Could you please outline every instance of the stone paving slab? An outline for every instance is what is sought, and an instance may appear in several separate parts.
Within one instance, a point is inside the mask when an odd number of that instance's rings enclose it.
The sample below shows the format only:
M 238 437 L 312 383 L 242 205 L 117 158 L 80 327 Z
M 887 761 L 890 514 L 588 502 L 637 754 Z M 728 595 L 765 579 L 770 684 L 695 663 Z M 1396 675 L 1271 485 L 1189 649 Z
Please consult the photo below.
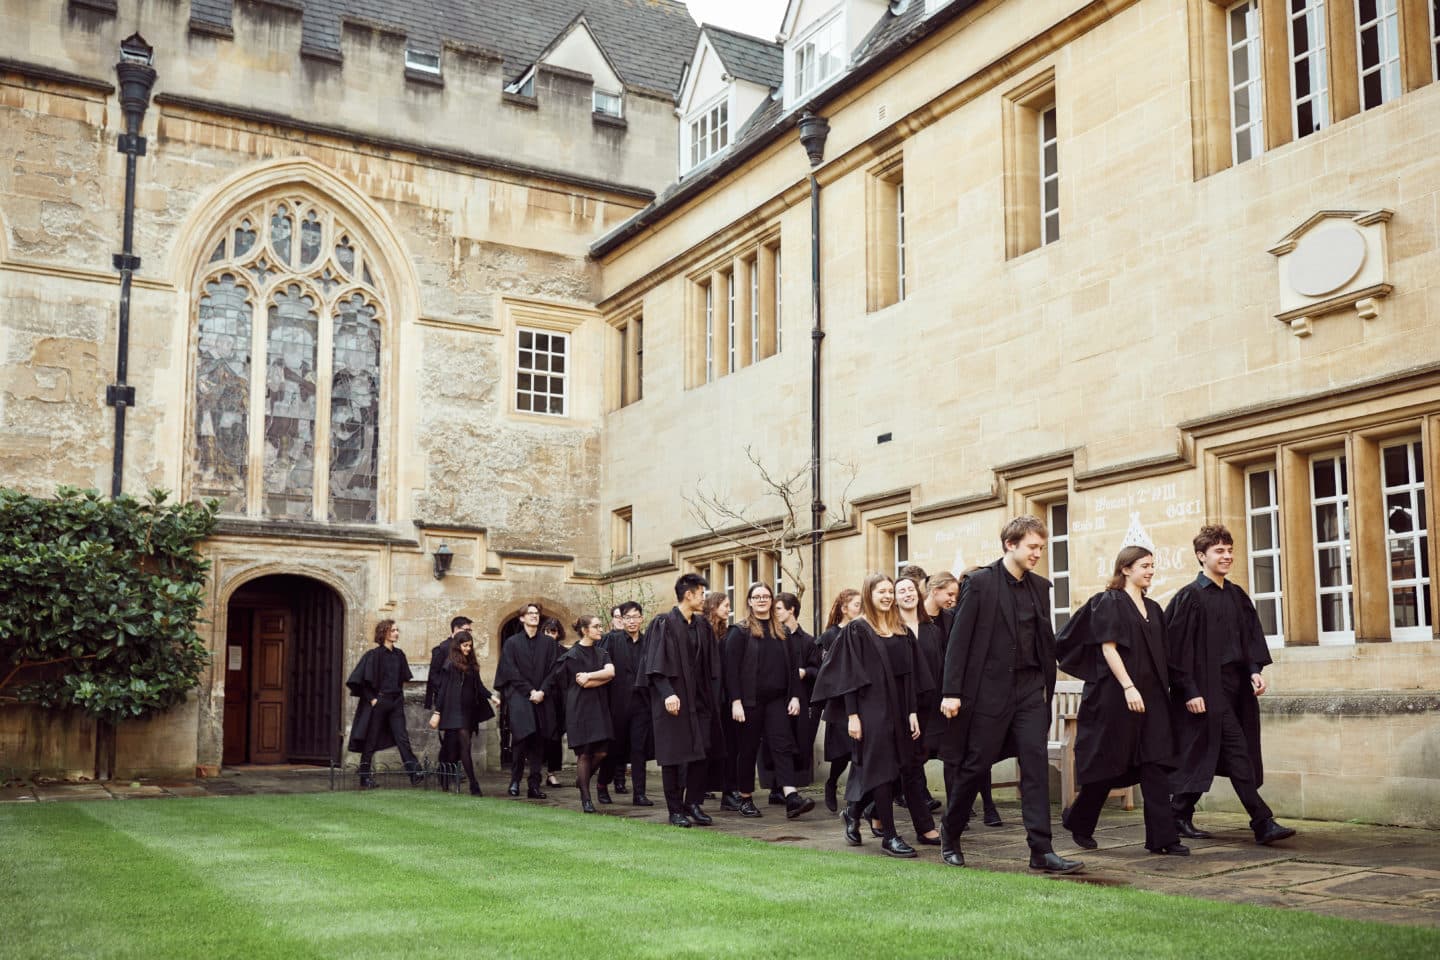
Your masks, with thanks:
M 1440 900 L 1440 880 L 1430 877 L 1416 877 L 1381 871 L 1360 871 L 1343 876 L 1319 880 L 1297 886 L 1296 892 L 1325 895 L 1335 898 L 1354 899 L 1412 906 Z

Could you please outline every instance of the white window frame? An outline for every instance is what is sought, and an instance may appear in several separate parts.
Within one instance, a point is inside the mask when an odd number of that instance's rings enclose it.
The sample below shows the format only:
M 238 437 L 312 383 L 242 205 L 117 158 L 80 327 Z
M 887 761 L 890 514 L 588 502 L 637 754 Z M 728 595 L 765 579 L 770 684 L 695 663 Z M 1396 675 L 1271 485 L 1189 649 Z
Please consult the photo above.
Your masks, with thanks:
M 1313 570 L 1316 595 L 1316 626 L 1318 643 L 1324 645 L 1341 645 L 1355 643 L 1353 553 L 1352 529 L 1349 518 L 1348 459 L 1344 449 L 1313 454 L 1308 460 L 1309 506 L 1312 535 Z M 1333 586 L 1323 586 L 1320 574 L 1320 555 L 1324 549 L 1339 549 L 1341 556 L 1340 574 L 1341 584 Z M 1317 507 L 1333 505 L 1336 509 L 1339 538 L 1334 540 L 1321 541 L 1315 515 Z M 1317 498 L 1314 479 L 1316 463 L 1331 460 L 1336 492 L 1334 496 Z M 1326 596 L 1341 596 L 1342 630 L 1324 630 L 1323 600 Z
M 1428 641 L 1434 637 L 1429 606 L 1425 601 L 1425 587 L 1431 586 L 1431 577 L 1424 574 L 1424 560 L 1428 546 L 1428 530 L 1426 524 L 1418 522 L 1425 496 L 1425 479 L 1417 479 L 1417 467 L 1424 467 L 1423 455 L 1417 460 L 1415 447 L 1422 443 L 1420 436 L 1413 436 L 1383 444 L 1380 451 L 1382 525 L 1385 532 L 1387 583 L 1387 604 L 1390 620 L 1390 640 L 1395 641 Z M 1397 581 L 1394 577 L 1394 564 L 1388 560 L 1391 541 L 1410 540 L 1415 564 L 1414 576 Z M 1419 624 L 1412 627 L 1397 627 L 1395 619 L 1394 593 L 1397 588 L 1414 590 L 1416 597 Z M 1413 527 L 1409 533 L 1393 534 L 1389 532 L 1389 510 L 1387 501 L 1393 496 L 1407 496 Z M 1388 482 L 1385 470 L 1385 452 L 1396 448 L 1404 448 L 1408 464 L 1408 481 L 1393 485 Z
M 735 584 L 735 560 L 724 561 L 722 566 L 725 594 L 729 602 L 732 623 L 737 614 L 735 602 L 736 597 Z
M 778 552 L 772 552 L 771 557 L 774 574 L 774 580 L 773 589 L 776 595 L 783 592 L 783 576 L 782 555 Z
M 773 248 L 774 282 L 774 314 L 775 336 L 775 349 L 778 354 L 782 347 L 782 294 L 781 249 L 778 244 Z
M 1068 518 L 1068 502 L 1063 500 L 1048 504 L 1046 511 L 1047 526 L 1049 533 L 1047 554 L 1049 558 L 1050 600 L 1053 630 L 1059 631 L 1069 619 L 1073 608 L 1073 584 L 1071 573 L 1073 559 L 1070 555 L 1070 538 Z M 1057 606 L 1055 584 L 1063 580 L 1067 589 L 1068 604 L 1063 607 Z M 1064 568 L 1056 565 L 1055 544 L 1065 544 L 1066 555 Z M 1065 509 L 1065 521 L 1062 525 L 1056 518 L 1056 508 Z
M 747 592 L 751 584 L 761 582 L 758 555 L 752 555 L 746 558 L 746 580 Z
M 570 413 L 569 395 L 571 354 L 569 334 L 551 329 L 521 326 L 516 328 L 516 377 L 514 393 L 514 408 L 517 413 L 551 417 L 568 417 Z M 561 412 L 557 414 L 549 410 L 549 401 L 556 395 L 550 391 L 540 392 L 533 388 L 521 389 L 518 377 L 523 374 L 540 375 L 553 380 L 557 375 L 561 381 Z M 559 354 L 551 347 L 544 350 L 548 359 L 560 356 L 564 359 L 565 369 L 558 374 L 552 372 L 548 360 L 544 371 L 534 365 L 534 357 L 541 352 L 535 345 L 536 336 L 546 336 L 553 345 L 557 338 L 564 348 Z M 521 409 L 519 399 L 522 394 L 530 396 L 533 404 L 534 398 L 543 397 L 547 400 L 545 411 Z M 532 338 L 529 350 L 532 355 L 531 366 L 523 366 L 521 354 L 528 349 L 522 346 L 522 339 L 524 334 L 530 334 Z
M 819 18 L 785 46 L 785 106 L 792 106 L 824 87 L 845 72 L 849 56 L 844 3 L 833 11 Z M 802 85 L 806 80 L 806 70 L 801 67 L 802 62 L 814 64 L 814 72 L 808 85 Z M 828 56 L 835 65 L 833 72 L 822 74 L 820 70 Z M 830 44 L 823 51 L 818 44 L 823 42 Z M 806 50 L 810 51 L 809 60 L 805 59 Z
M 1275 634 L 1266 634 L 1267 645 L 1274 648 L 1284 647 L 1283 596 L 1283 584 L 1281 578 L 1280 512 L 1278 497 L 1278 471 L 1273 464 L 1251 467 L 1245 471 L 1246 534 L 1248 543 L 1247 560 L 1251 600 L 1258 606 L 1261 601 L 1273 601 L 1275 608 Z M 1274 591 L 1262 591 L 1257 587 L 1256 560 L 1269 558 L 1273 564 Z M 1252 497 L 1252 478 L 1262 474 L 1267 476 L 1269 504 L 1256 506 Z M 1268 524 L 1271 536 L 1271 548 L 1257 548 L 1253 530 L 1257 522 Z
M 1229 99 L 1232 163 L 1239 164 L 1260 155 L 1264 150 L 1264 112 L 1261 28 L 1259 0 L 1242 0 L 1225 10 L 1227 38 L 1227 68 L 1229 72 Z M 1243 91 L 1251 118 L 1243 124 L 1239 123 L 1236 111 L 1237 97 Z M 1235 13 L 1242 8 L 1244 12 L 1245 35 L 1238 42 L 1234 34 Z M 1246 77 L 1237 80 L 1235 73 L 1236 56 L 1243 48 Z M 1248 156 L 1241 157 L 1240 145 L 1243 141 L 1248 144 Z
M 714 382 L 714 295 L 713 282 L 706 282 L 705 289 L 705 383 Z
M 1040 235 L 1041 247 L 1057 241 L 1060 237 L 1059 217 L 1060 213 L 1058 155 L 1058 114 L 1055 106 L 1051 105 L 1039 111 L 1037 127 L 1037 134 L 1039 146 L 1039 193 Z M 1046 188 L 1052 181 L 1055 185 L 1055 207 L 1046 208 Z M 1046 163 L 1046 149 L 1051 146 L 1055 147 L 1055 160 L 1053 168 Z M 1047 140 L 1045 133 L 1046 116 L 1051 117 L 1055 135 Z M 1047 223 L 1053 214 L 1055 221 L 1054 236 L 1050 235 Z
M 595 89 L 592 93 L 592 108 L 594 113 L 617 118 L 623 118 L 623 93 L 612 93 Z
M 1433 0 L 1429 3 L 1430 45 L 1432 56 L 1432 79 L 1440 82 L 1440 2 Z
M 896 251 L 897 261 L 897 300 L 904 300 L 906 296 L 906 250 L 905 217 L 904 182 L 902 179 L 895 182 L 897 217 L 896 227 L 897 231 Z
M 410 70 L 436 76 L 441 76 L 441 57 L 439 53 L 432 53 L 415 49 L 407 48 L 405 52 L 405 67 Z
M 729 91 L 727 90 L 687 115 L 684 122 L 685 140 L 684 153 L 689 162 L 683 168 L 687 171 L 697 168 L 729 146 Z
M 749 312 L 751 350 L 750 355 L 750 362 L 755 364 L 760 358 L 759 284 L 759 253 L 756 257 L 747 261 L 750 283 Z
M 1361 22 L 1360 0 L 1354 0 L 1356 28 L 1356 51 L 1358 78 L 1359 106 L 1362 112 L 1392 101 L 1401 95 L 1399 48 L 1400 43 L 1397 0 L 1374 0 L 1376 15 L 1371 21 Z M 1369 28 L 1376 30 L 1378 62 L 1368 65 L 1364 62 L 1364 35 Z M 1365 82 L 1368 75 L 1380 73 L 1381 89 L 1379 102 L 1367 105 L 1365 101 Z
M 909 563 L 909 529 L 897 531 L 892 538 L 892 556 L 894 576 L 899 576 L 900 568 Z M 917 584 L 917 589 L 922 585 Z
M 1325 0 L 1309 0 L 1300 11 L 1291 11 L 1287 4 L 1286 32 L 1289 61 L 1290 111 L 1293 137 L 1297 140 L 1330 125 L 1330 101 L 1328 85 L 1328 37 L 1326 21 Z M 1297 62 L 1307 60 L 1306 69 L 1311 80 L 1310 93 L 1303 98 L 1298 96 L 1294 81 Z M 1305 19 L 1306 50 L 1297 53 L 1294 42 L 1295 20 Z M 1314 130 L 1302 131 L 1299 126 L 1299 108 L 1302 103 L 1310 103 Z
M 737 339 L 737 320 L 735 300 L 736 285 L 734 272 L 733 268 L 726 273 L 727 291 L 727 373 L 735 373 L 737 369 L 738 352 Z

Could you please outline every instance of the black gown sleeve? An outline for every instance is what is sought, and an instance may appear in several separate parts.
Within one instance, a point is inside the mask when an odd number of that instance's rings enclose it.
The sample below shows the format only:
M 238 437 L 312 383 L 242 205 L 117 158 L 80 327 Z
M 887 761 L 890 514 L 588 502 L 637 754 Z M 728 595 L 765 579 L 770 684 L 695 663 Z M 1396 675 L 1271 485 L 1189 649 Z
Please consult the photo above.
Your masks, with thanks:
M 1195 631 L 1201 625 L 1192 590 L 1187 587 L 1180 590 L 1172 599 L 1165 612 L 1165 623 L 1167 655 L 1172 684 L 1186 701 L 1203 696 L 1194 677 L 1188 671 L 1194 656 Z
M 748 632 L 742 625 L 737 624 L 730 627 L 720 644 L 723 678 L 723 687 L 730 702 L 726 704 L 725 715 L 729 715 L 728 706 L 735 700 L 742 699 L 741 670 L 747 646 Z
M 961 586 L 961 594 L 947 642 L 940 688 L 942 698 L 959 698 L 962 694 L 966 662 L 979 615 L 981 603 L 980 591 L 974 581 L 983 574 L 981 570 L 965 580 Z

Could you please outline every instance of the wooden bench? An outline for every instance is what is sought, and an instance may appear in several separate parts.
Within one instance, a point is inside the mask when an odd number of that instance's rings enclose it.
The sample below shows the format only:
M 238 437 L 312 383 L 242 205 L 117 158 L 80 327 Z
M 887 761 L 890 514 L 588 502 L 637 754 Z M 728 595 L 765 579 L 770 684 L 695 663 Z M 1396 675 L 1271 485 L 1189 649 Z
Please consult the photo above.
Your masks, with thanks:
M 1078 793 L 1075 771 L 1074 746 L 1078 725 L 1078 714 L 1084 683 L 1078 680 L 1057 680 L 1051 703 L 1051 719 L 1047 746 L 1049 763 L 1059 771 L 1061 783 L 1060 796 L 1062 807 L 1070 807 Z M 1121 798 L 1124 810 L 1134 810 L 1134 786 L 1111 790 L 1110 798 Z M 1019 791 L 1017 764 L 1017 779 L 1013 781 L 995 781 L 992 786 L 1013 786 Z

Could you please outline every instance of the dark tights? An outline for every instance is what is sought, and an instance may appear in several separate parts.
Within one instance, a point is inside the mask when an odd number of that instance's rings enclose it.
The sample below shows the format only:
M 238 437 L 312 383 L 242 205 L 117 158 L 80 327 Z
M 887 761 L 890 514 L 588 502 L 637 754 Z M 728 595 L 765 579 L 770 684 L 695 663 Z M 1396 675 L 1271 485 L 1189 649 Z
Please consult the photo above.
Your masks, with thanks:
M 838 779 L 844 772 L 850 763 L 847 759 L 842 758 L 830 762 L 829 775 L 828 773 L 827 782 L 832 785 L 838 785 Z
M 459 761 L 472 788 L 478 788 L 478 781 L 473 764 L 472 749 L 472 731 L 467 728 L 444 730 L 440 761 L 452 764 Z
M 591 780 L 607 755 L 607 749 L 601 749 L 596 751 L 577 754 L 577 786 L 580 791 L 582 800 L 587 801 L 591 800 L 590 787 Z

